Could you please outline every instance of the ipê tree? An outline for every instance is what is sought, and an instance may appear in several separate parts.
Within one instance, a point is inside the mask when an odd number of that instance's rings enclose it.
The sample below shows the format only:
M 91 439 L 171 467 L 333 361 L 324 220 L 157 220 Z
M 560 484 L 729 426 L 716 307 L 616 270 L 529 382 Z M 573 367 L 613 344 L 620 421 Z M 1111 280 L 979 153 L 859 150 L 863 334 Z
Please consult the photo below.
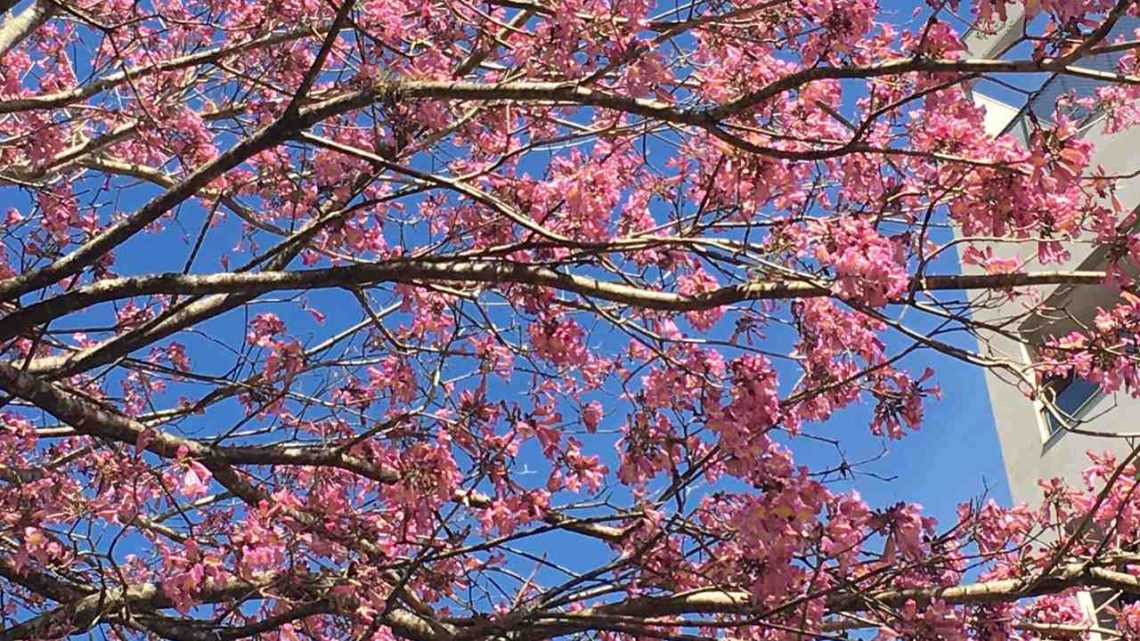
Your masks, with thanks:
M 1094 458 L 1087 488 L 1048 487 L 1040 510 L 967 503 L 957 523 L 936 528 L 914 505 L 874 506 L 794 462 L 788 445 L 854 403 L 874 406 L 871 432 L 897 439 L 920 425 L 939 372 L 909 372 L 904 357 L 919 350 L 1007 372 L 1033 391 L 1043 375 L 1075 371 L 1107 388 L 1134 391 L 1140 300 L 1128 294 L 1140 240 L 1113 192 L 1121 178 L 1096 171 L 1073 116 L 1043 118 L 1024 139 L 987 134 L 970 85 L 1059 74 L 1098 83 L 1077 102 L 1106 116 L 1095 126 L 1126 130 L 1140 115 L 1140 72 L 1135 35 L 1113 36 L 1140 8 L 1131 0 L 1035 0 L 1024 34 L 1001 59 L 971 59 L 962 42 L 967 24 L 984 29 L 1018 6 L 1004 0 L 904 2 L 865 0 L 472 0 L 7 0 L 0 32 L 0 183 L 5 213 L 0 271 L 0 609 L 6 641 L 94 634 L 100 638 L 476 641 L 567 638 L 632 639 L 969 639 L 1084 638 L 1095 628 L 1071 603 L 1075 589 L 1140 590 L 1134 458 Z M 1033 368 L 990 357 L 951 336 L 967 332 L 981 342 L 1012 327 L 972 318 L 967 301 L 1024 299 L 1024 315 L 1038 312 L 1035 286 L 1120 287 L 1121 301 L 1080 332 L 1053 341 Z M 1072 271 L 1055 267 L 1067 242 L 1094 243 L 1108 256 L 1104 270 Z M 1120 608 L 1116 637 L 1139 638 L 1140 609 Z M 994 241 L 1028 249 L 1020 262 L 986 252 Z M 977 266 L 963 275 L 950 257 L 956 252 Z M 1112 53 L 1116 69 L 1089 63 Z

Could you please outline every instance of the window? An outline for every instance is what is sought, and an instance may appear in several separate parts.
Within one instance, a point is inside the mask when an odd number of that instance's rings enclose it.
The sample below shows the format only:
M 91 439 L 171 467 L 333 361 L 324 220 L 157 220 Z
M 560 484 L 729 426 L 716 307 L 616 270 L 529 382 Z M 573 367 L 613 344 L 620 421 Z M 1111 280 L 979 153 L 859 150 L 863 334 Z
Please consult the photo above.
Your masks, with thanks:
M 1096 383 L 1080 377 L 1071 371 L 1067 376 L 1059 376 L 1046 380 L 1043 386 L 1044 414 L 1050 437 L 1063 429 L 1064 423 L 1073 421 L 1099 395 L 1099 387 Z
M 1106 630 L 1117 630 L 1117 621 L 1114 615 L 1114 611 L 1134 603 L 1140 600 L 1140 595 L 1121 591 L 1103 590 L 1096 590 L 1091 593 L 1092 611 L 1092 620 L 1096 621 L 1097 625 Z
M 1098 309 L 1110 309 L 1119 303 L 1121 294 L 1118 288 L 1108 286 L 1086 287 L 1061 286 L 1049 293 L 1037 309 L 1026 317 L 1017 328 L 1023 362 L 1041 378 L 1028 382 L 1036 385 L 1036 398 L 1032 405 L 1037 415 L 1034 427 L 1043 442 L 1054 443 L 1067 426 L 1079 421 L 1100 420 L 1090 414 L 1094 404 L 1099 404 L 1104 394 L 1098 384 L 1071 372 L 1064 375 L 1049 376 L 1044 373 L 1064 362 L 1050 346 L 1076 332 L 1082 332 L 1095 322 Z M 1084 261 L 1078 269 L 1096 269 L 1103 264 L 1104 256 L 1094 253 Z M 1114 349 L 1125 350 L 1137 340 L 1135 336 L 1128 334 L 1116 337 Z

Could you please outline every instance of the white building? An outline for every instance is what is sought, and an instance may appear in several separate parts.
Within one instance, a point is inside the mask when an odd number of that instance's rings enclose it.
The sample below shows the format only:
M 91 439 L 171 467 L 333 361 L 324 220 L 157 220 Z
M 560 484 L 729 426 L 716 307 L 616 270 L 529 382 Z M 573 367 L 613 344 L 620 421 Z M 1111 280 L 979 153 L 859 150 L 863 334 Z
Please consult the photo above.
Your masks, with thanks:
M 1073 485 L 1082 485 L 1081 473 L 1089 464 L 1087 452 L 1115 451 L 1123 459 L 1140 441 L 1107 435 L 1140 432 L 1140 401 L 1123 394 L 1104 395 L 1095 384 L 1074 377 L 1049 382 L 1044 398 L 1030 398 L 1025 383 L 1018 384 L 1014 376 L 987 369 L 985 376 L 1008 483 L 1014 501 L 1037 506 L 1043 496 L 1037 480 L 1058 477 Z M 1056 286 L 1041 288 L 1036 306 L 1024 300 L 995 304 L 997 298 L 979 301 L 974 313 L 977 319 L 992 323 L 1008 322 L 1009 336 L 991 335 L 980 349 L 989 356 L 1031 364 L 1033 347 L 1049 336 L 1067 334 L 1092 319 L 1098 308 L 1113 306 L 1120 292 L 1101 286 Z M 986 128 L 991 134 L 1008 133 L 1018 136 L 1028 136 L 1031 110 L 1038 121 L 1047 121 L 1059 96 L 1072 92 L 1086 96 L 1094 89 L 1096 81 L 1060 76 L 1046 79 L 1024 104 L 1011 105 L 995 97 L 1012 93 L 983 80 L 973 87 L 975 101 L 987 108 Z M 1140 170 L 1140 139 L 1135 129 L 1106 137 L 1094 113 L 1086 117 L 1082 134 L 1096 146 L 1091 166 L 1103 165 L 1108 174 L 1128 174 Z M 1010 8 L 1010 19 L 993 34 L 972 33 L 966 38 L 972 58 L 999 58 L 1018 42 L 1025 26 L 1020 6 Z M 1057 269 L 1098 270 L 1104 267 L 1104 252 L 1085 244 L 1071 244 L 1069 261 Z M 1103 608 L 1105 601 L 1116 601 L 1125 597 L 1109 593 L 1082 596 L 1086 606 L 1105 625 L 1112 625 Z M 1126 208 L 1140 208 L 1140 177 L 1121 182 L 1117 196 Z M 1007 257 L 1026 252 L 1026 244 L 1000 243 L 993 246 L 996 255 Z M 1113 33 L 1130 33 L 1140 26 L 1140 20 L 1123 18 Z M 1085 60 L 1082 65 L 1114 70 L 1115 60 L 1105 55 L 1101 60 Z
M 1095 385 L 1077 378 L 1051 383 L 1047 399 L 1030 400 L 1024 385 L 1017 385 L 1011 376 L 987 370 L 986 378 L 1010 489 L 1014 500 L 1035 504 L 1041 500 L 1037 479 L 1057 477 L 1080 484 L 1080 472 L 1088 465 L 1087 451 L 1115 450 L 1123 454 L 1132 451 L 1127 440 L 1072 432 L 1064 426 L 1090 432 L 1115 433 L 1140 431 L 1135 418 L 1140 416 L 1140 402 L 1122 394 L 1107 396 L 1099 393 Z M 981 348 L 997 358 L 1031 362 L 1033 345 L 1050 336 L 1071 332 L 1093 317 L 1098 307 L 1110 307 L 1120 294 L 1112 288 L 1093 286 L 1056 286 L 1041 289 L 1037 310 L 1008 328 L 1023 340 L 995 335 Z M 987 108 L 987 128 L 993 133 L 1007 132 L 1017 136 L 1027 136 L 1031 110 L 1039 121 L 1048 120 L 1058 97 L 1073 91 L 1088 94 L 1098 81 L 1059 76 L 1047 79 L 1024 105 L 1011 106 L 986 94 L 985 80 L 974 87 L 975 100 Z M 1140 152 L 1135 129 L 1106 137 L 1095 115 L 1084 124 L 1083 135 L 1096 145 L 1091 166 L 1102 165 L 1109 174 L 1126 174 L 1140 169 Z M 1025 23 L 1011 8 L 1010 20 L 996 34 L 969 34 L 968 41 L 973 58 L 998 58 L 1020 37 Z M 1058 269 L 1095 270 L 1104 268 L 1103 251 L 1093 250 L 1087 243 L 1067 246 L 1072 258 Z M 974 316 L 989 322 L 1026 316 L 1032 303 L 1022 300 L 990 307 L 979 304 Z M 1126 207 L 1140 207 L 1140 177 L 1120 182 L 1117 196 Z M 1023 254 L 1028 248 L 1024 244 L 1000 243 L 993 245 L 994 253 L 1004 256 Z M 1118 23 L 1115 32 L 1129 32 L 1140 26 L 1140 20 L 1125 18 Z M 1082 62 L 1111 69 L 1115 60 L 1107 59 Z

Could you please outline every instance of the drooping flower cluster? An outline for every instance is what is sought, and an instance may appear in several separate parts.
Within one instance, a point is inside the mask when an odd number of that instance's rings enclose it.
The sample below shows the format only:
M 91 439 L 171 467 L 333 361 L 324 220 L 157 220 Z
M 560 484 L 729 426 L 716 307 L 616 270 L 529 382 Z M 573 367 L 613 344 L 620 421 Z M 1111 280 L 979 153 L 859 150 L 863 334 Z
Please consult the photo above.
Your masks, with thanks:
M 812 256 L 822 264 L 832 268 L 836 275 L 834 289 L 839 296 L 862 302 L 875 307 L 882 306 L 904 294 L 910 285 L 909 274 L 903 262 L 903 249 L 879 233 L 867 220 L 859 218 L 844 218 L 829 226 L 823 225 L 821 229 L 809 235 Z

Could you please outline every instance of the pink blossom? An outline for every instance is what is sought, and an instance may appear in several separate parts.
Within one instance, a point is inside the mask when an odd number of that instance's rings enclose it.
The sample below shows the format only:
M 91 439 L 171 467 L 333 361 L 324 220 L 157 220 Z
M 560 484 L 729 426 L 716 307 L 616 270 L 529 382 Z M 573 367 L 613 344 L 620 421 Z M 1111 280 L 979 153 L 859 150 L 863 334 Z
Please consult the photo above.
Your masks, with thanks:
M 900 247 L 883 237 L 864 220 L 856 218 L 844 218 L 828 228 L 819 230 L 820 237 L 814 249 L 814 257 L 823 264 L 832 267 L 836 274 L 836 292 L 841 296 L 861 301 L 873 306 L 881 306 L 902 295 L 909 286 L 909 278 L 900 258 Z
M 193 499 L 206 495 L 209 491 L 208 483 L 211 475 L 207 469 L 201 464 L 195 461 L 188 461 L 185 468 L 182 481 L 180 488 L 182 495 L 188 498 Z

